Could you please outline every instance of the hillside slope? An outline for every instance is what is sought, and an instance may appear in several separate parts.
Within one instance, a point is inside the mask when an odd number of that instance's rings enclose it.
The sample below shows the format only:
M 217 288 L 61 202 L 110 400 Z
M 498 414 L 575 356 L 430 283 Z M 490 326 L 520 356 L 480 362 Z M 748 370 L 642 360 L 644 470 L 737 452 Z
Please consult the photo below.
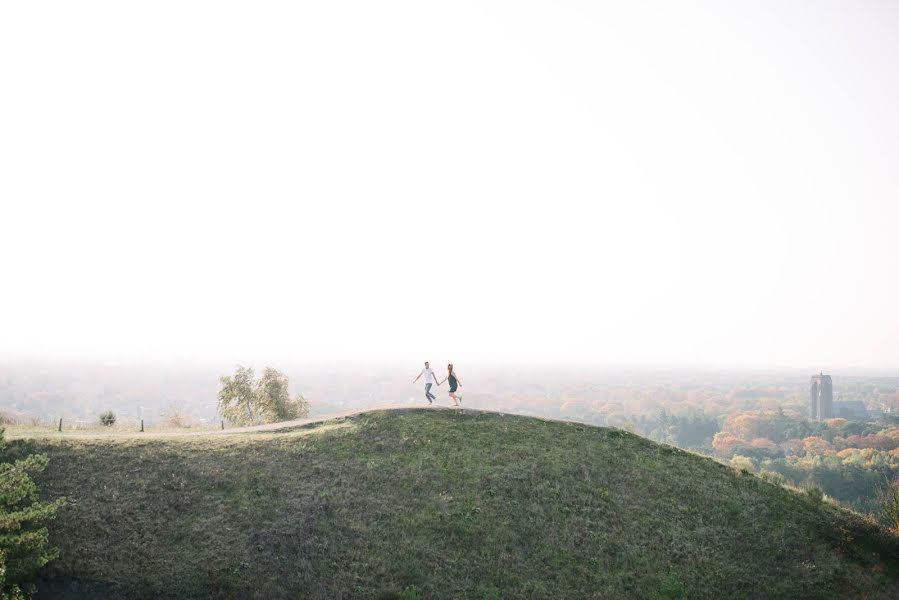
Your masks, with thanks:
M 45 495 L 69 497 L 50 533 L 62 556 L 48 571 L 43 596 L 141 598 L 446 597 L 688 597 L 854 597 L 899 597 L 899 539 L 849 513 L 737 472 L 715 462 L 617 430 L 503 415 L 429 410 L 378 411 L 283 432 L 157 439 L 22 439 L 11 444 L 13 453 L 40 451 L 50 455 L 50 465 L 38 480 Z

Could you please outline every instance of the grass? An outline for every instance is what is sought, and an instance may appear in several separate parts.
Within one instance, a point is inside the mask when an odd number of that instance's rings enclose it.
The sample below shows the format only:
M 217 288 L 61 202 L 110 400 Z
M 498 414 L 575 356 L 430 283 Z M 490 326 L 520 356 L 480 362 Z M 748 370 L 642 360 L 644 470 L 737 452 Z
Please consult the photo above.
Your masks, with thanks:
M 688 598 L 895 598 L 899 592 L 899 538 L 851 513 L 694 455 L 619 430 L 485 413 L 458 414 L 446 410 L 375 411 L 339 421 L 280 432 L 150 439 L 62 437 L 20 439 L 10 444 L 13 453 L 40 451 L 50 455 L 50 464 L 39 480 L 44 495 L 69 497 L 50 533 L 62 556 L 44 574 L 114 598 L 293 598 L 297 597 L 426 598 L 593 597 Z

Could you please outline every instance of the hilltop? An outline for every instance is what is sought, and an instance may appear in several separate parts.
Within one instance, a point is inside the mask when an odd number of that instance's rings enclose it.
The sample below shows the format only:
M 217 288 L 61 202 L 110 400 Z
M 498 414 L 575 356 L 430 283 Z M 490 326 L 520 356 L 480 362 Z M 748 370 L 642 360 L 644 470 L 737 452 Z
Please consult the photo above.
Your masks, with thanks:
M 899 538 L 841 508 L 765 482 L 707 459 L 620 430 L 498 414 L 420 409 L 370 412 L 318 424 L 234 434 L 157 437 L 47 437 L 12 441 L 13 454 L 38 451 L 50 455 L 50 466 L 37 478 L 44 495 L 69 497 L 50 533 L 62 556 L 45 572 L 44 597 L 145 598 L 217 598 L 370 597 L 374 598 L 625 597 L 662 598 L 779 597 L 854 597 L 889 598 L 899 596 Z

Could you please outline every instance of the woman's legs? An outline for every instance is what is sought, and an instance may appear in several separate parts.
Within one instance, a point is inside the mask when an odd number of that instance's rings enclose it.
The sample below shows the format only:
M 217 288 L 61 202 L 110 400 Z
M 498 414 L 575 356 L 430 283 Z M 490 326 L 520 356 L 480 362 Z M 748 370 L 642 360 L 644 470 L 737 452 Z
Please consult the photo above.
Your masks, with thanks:
M 454 404 L 454 406 L 460 406 L 461 398 L 462 397 L 457 396 L 455 392 L 450 392 L 449 395 L 452 400 L 453 400 Z

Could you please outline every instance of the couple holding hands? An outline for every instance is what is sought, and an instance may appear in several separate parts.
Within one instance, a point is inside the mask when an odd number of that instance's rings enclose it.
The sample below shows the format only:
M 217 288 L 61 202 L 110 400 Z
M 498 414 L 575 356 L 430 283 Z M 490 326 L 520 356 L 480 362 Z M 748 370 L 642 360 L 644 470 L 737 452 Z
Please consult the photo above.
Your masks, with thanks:
M 449 396 L 453 401 L 456 407 L 461 406 L 462 396 L 456 394 L 457 387 L 461 385 L 453 369 L 453 364 L 447 364 L 447 375 L 442 382 L 436 382 L 436 376 L 429 366 L 429 362 L 424 362 L 424 368 L 413 381 L 413 384 L 423 377 L 424 377 L 426 399 L 431 403 L 437 398 L 431 392 L 431 387 L 435 384 L 439 386 L 446 381 L 450 383 Z

